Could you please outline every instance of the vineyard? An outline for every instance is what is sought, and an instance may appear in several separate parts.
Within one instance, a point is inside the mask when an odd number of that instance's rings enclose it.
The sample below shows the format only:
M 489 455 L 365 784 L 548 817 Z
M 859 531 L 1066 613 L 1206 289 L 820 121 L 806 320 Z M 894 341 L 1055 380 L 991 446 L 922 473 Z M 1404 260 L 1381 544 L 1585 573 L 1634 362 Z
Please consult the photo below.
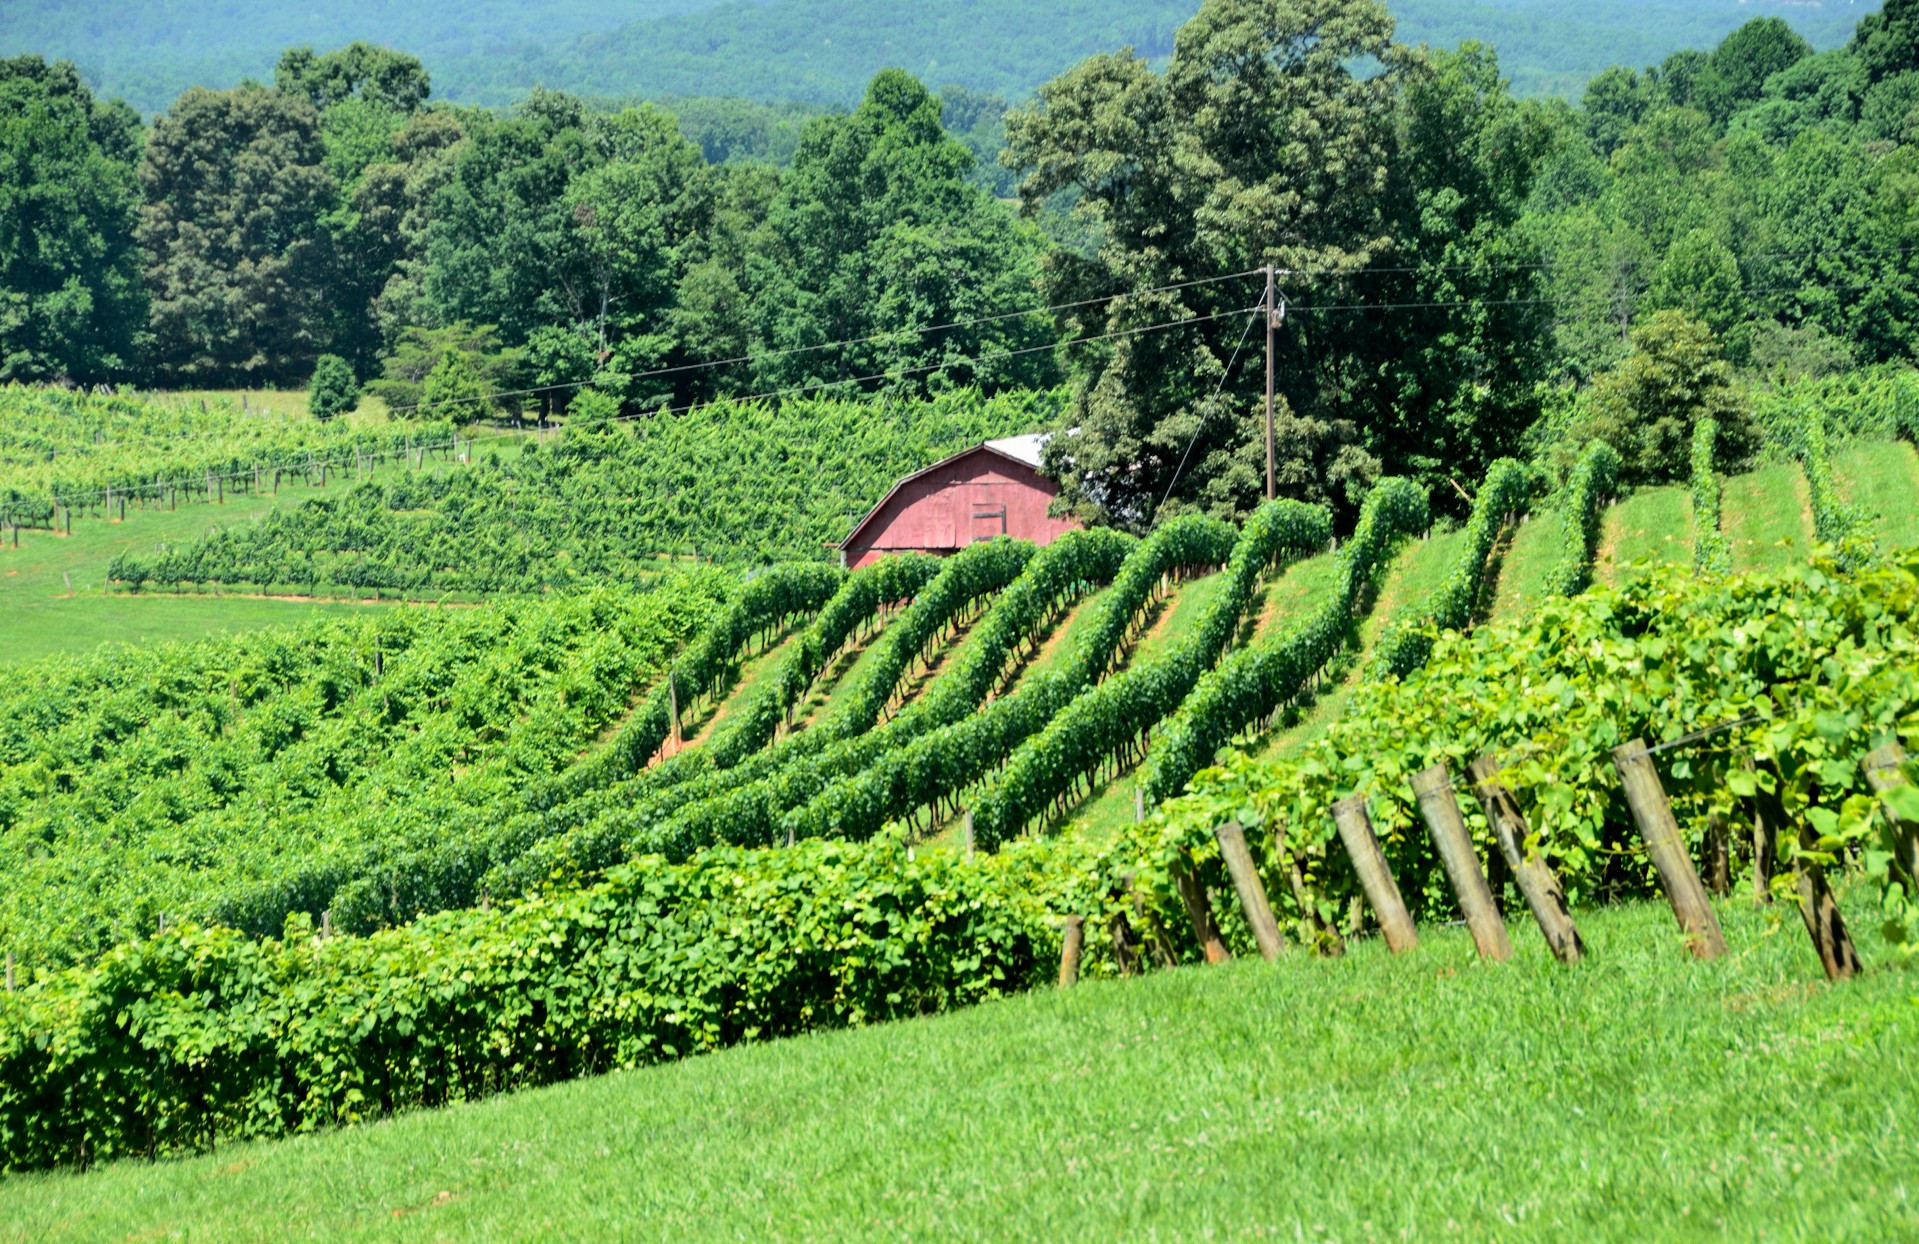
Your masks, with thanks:
M 0 932 L 19 982 L 0 1010 L 0 1128 L 12 1167 L 63 1164 L 323 1126 L 790 1033 L 936 1011 L 1036 985 L 1060 972 L 1061 916 L 1072 915 L 1074 972 L 1093 978 L 1298 944 L 1329 953 L 1391 915 L 1348 860 L 1341 817 L 1360 807 L 1410 920 L 1446 921 L 1464 902 L 1410 780 L 1438 762 L 1501 787 L 1531 853 L 1575 906 L 1659 890 L 1609 755 L 1629 740 L 1700 737 L 1659 758 L 1686 852 L 1721 890 L 1737 877 L 1788 907 L 1803 879 L 1857 864 L 1872 889 L 1872 916 L 1852 915 L 1895 957 L 1919 935 L 1903 788 L 1870 782 L 1864 752 L 1919 733 L 1919 564 L 1879 553 L 1815 423 L 1794 447 L 1820 532 L 1845 537 L 1825 559 L 1761 577 L 1650 568 L 1622 586 L 1589 588 L 1619 458 L 1595 445 L 1551 494 L 1515 462 L 1489 472 L 1430 592 L 1369 623 L 1389 571 L 1429 540 L 1426 496 L 1401 481 L 1382 481 L 1332 555 L 1329 515 L 1294 502 L 1268 502 L 1240 528 L 1190 515 L 1139 540 L 1107 530 L 1072 533 L 1042 550 L 999 538 L 946 559 L 890 558 L 850 574 L 804 560 L 737 577 L 708 568 L 654 586 L 216 641 L 127 659 L 59 661 L 2 705 Z M 1536 543 L 1543 598 L 1520 619 L 1488 624 L 1517 532 Z M 1144 818 L 1105 835 L 1075 831 L 1072 816 L 1108 782 L 1137 768 Z M 1716 475 L 1708 423 L 1692 442 L 1693 546 L 1714 555 Z M 1257 759 L 1265 733 L 1313 708 L 1332 680 L 1344 709 L 1314 741 Z M 1474 811 L 1462 823 L 1510 910 L 1527 867 L 1501 868 L 1500 821 Z M 1261 603 L 1310 567 L 1314 586 L 1269 626 Z M 1147 649 L 1147 629 L 1170 608 L 1187 621 Z M 1062 651 L 1029 669 L 1070 617 Z M 689 742 L 689 727 L 725 705 L 710 731 Z M 731 691 L 747 662 L 763 663 L 750 688 Z
M 0 387 L 0 521 L 6 528 L 71 526 L 74 517 L 124 517 L 127 507 L 171 509 L 182 503 L 216 502 L 227 495 L 276 491 L 284 475 L 317 481 L 325 473 L 348 476 L 377 460 L 414 457 L 423 450 L 450 455 L 456 434 L 445 421 L 362 424 L 346 418 L 325 422 L 242 409 L 222 400 L 211 404 L 8 385 Z
M 1052 419 L 1061 395 L 1021 393 L 985 399 L 973 391 L 956 391 L 931 400 L 882 403 L 823 400 L 717 404 L 595 428 L 576 425 L 563 437 L 517 450 L 480 449 L 472 470 L 410 476 L 281 509 L 251 527 L 222 532 L 190 545 L 122 557 L 110 573 L 130 590 L 247 586 L 281 592 L 520 594 L 611 581 L 637 582 L 656 570 L 659 555 L 686 555 L 738 565 L 821 558 L 896 477 L 986 439 L 1030 431 Z

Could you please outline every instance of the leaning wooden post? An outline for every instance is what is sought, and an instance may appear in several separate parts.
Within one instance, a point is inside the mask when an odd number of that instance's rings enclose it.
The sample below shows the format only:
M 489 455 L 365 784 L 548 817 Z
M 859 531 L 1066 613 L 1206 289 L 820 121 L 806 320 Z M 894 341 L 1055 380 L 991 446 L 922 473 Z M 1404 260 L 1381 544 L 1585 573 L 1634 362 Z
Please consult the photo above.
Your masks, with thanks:
M 1213 965 L 1228 961 L 1231 957 L 1212 918 L 1208 898 L 1203 888 L 1190 868 L 1175 863 L 1171 870 L 1175 884 L 1207 963 Z
M 1709 960 L 1725 955 L 1727 948 L 1720 926 L 1708 902 L 1703 885 L 1681 839 L 1679 829 L 1644 740 L 1636 739 L 1613 749 L 1614 762 L 1623 782 L 1626 798 L 1677 920 L 1688 936 L 1689 949 L 1697 958 Z
M 1425 822 L 1456 894 L 1479 956 L 1500 961 L 1511 959 L 1512 945 L 1481 867 L 1452 789 L 1450 771 L 1442 761 L 1412 776 L 1410 784 Z
M 1895 741 L 1869 751 L 1863 762 L 1867 779 L 1875 793 L 1880 796 L 1881 810 L 1886 828 L 1885 837 L 1894 856 L 1894 864 L 1903 870 L 1908 886 L 1919 882 L 1919 822 L 1900 816 L 1886 796 L 1894 789 L 1909 785 L 1902 767 L 1907 758 L 1903 748 Z
M 1246 841 L 1243 828 L 1237 821 L 1227 821 L 1214 830 L 1222 856 L 1261 955 L 1268 961 L 1275 961 L 1286 948 Z
M 1084 916 L 1070 914 L 1061 921 L 1064 933 L 1058 987 L 1063 990 L 1072 987 L 1077 981 L 1084 940 Z
M 1389 949 L 1396 953 L 1412 950 L 1418 944 L 1414 927 L 1374 833 L 1363 795 L 1353 795 L 1333 805 L 1332 812 L 1338 832 L 1380 926 Z
M 1494 756 L 1481 756 L 1468 768 L 1474 789 L 1502 855 L 1539 926 L 1552 953 L 1561 963 L 1577 963 L 1584 955 L 1584 946 L 1568 910 L 1564 890 L 1555 874 L 1536 851 L 1526 845 L 1529 829 L 1513 795 L 1497 778 L 1499 767 Z

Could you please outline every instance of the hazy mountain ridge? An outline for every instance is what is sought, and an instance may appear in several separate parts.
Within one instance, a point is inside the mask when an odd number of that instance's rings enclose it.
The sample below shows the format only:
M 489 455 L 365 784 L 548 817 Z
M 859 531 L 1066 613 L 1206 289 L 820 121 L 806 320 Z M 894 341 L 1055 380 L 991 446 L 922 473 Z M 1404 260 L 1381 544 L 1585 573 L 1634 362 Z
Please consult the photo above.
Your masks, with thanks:
M 959 0 L 936 7 L 849 0 L 632 0 L 615 11 L 587 0 L 489 1 L 459 6 L 444 0 L 360 0 L 323 9 L 278 0 L 204 5 L 165 0 L 106 17 L 78 11 L 66 0 L 15 0 L 0 9 L 0 54 L 36 53 L 74 61 L 104 94 L 124 96 L 145 112 L 157 111 L 188 85 L 231 86 L 247 76 L 267 80 L 281 48 L 307 42 L 323 49 L 360 38 L 412 52 L 428 63 L 439 98 L 492 105 L 511 103 L 536 84 L 600 95 L 734 95 L 757 100 L 852 105 L 877 69 L 893 64 L 933 82 L 951 82 L 1016 98 L 1087 55 L 1128 44 L 1150 57 L 1169 53 L 1173 29 L 1191 15 L 1190 0 L 1057 0 L 1043 9 L 1009 0 Z M 1575 93 L 1588 77 L 1611 64 L 1653 64 L 1678 48 L 1709 46 L 1751 17 L 1776 12 L 1821 49 L 1842 43 L 1859 16 L 1879 6 L 1843 3 L 1740 3 L 1735 0 L 1400 0 L 1392 5 L 1403 40 L 1451 46 L 1467 38 L 1494 44 L 1519 93 Z

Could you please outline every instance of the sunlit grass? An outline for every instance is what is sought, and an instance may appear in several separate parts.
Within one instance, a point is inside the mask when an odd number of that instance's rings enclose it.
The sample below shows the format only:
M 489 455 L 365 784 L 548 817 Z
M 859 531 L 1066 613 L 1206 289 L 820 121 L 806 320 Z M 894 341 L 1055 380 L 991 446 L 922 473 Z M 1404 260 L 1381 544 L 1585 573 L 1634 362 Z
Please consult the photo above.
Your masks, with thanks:
M 1507 966 L 1478 963 L 1463 931 L 1423 928 L 1418 950 L 1395 958 L 1374 939 L 1353 943 L 1342 960 L 1289 956 L 1048 990 L 928 1019 L 741 1047 L 687 1061 L 417 1114 L 340 1133 L 226 1147 L 203 1157 L 152 1164 L 130 1160 L 87 1174 L 13 1177 L 0 1184 L 0 1238 L 43 1241 L 132 1239 L 259 1240 L 943 1239 L 1895 1240 L 1919 1235 L 1919 986 L 1911 974 L 1883 968 L 1839 987 L 1825 984 L 1792 911 L 1757 912 L 1743 898 L 1718 904 L 1733 953 L 1714 964 L 1688 960 L 1669 911 L 1653 902 L 1577 914 L 1591 957 L 1573 970 L 1553 963 L 1520 912 L 1510 917 L 1518 957 Z

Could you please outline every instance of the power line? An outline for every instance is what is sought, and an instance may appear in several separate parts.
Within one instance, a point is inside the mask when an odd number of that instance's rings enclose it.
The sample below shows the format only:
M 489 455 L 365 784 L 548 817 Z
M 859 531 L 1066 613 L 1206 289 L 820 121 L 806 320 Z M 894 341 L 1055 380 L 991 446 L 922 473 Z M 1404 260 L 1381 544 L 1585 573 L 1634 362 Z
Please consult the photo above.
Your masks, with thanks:
M 1218 396 L 1230 375 L 1249 335 L 1253 320 L 1249 318 L 1240 338 L 1205 407 L 1201 411 L 1199 421 L 1159 504 L 1154 511 L 1155 516 L 1164 507 L 1177 480 L 1182 472 L 1203 428 L 1212 403 Z M 1257 311 L 1264 310 L 1264 306 L 1253 309 Z
M 1094 305 L 1147 294 L 1177 291 L 1250 276 L 1252 269 L 1074 301 L 913 328 L 903 328 L 856 338 L 846 338 L 817 344 L 658 368 L 631 374 L 630 379 L 639 380 L 746 363 L 755 363 L 809 353 L 892 340 L 902 336 L 920 335 L 999 322 Z M 488 400 L 504 397 L 531 396 L 580 388 L 594 383 L 590 379 L 488 394 Z M 432 405 L 458 404 L 471 399 L 452 399 L 438 403 L 420 403 L 388 408 L 395 412 L 422 409 Z

